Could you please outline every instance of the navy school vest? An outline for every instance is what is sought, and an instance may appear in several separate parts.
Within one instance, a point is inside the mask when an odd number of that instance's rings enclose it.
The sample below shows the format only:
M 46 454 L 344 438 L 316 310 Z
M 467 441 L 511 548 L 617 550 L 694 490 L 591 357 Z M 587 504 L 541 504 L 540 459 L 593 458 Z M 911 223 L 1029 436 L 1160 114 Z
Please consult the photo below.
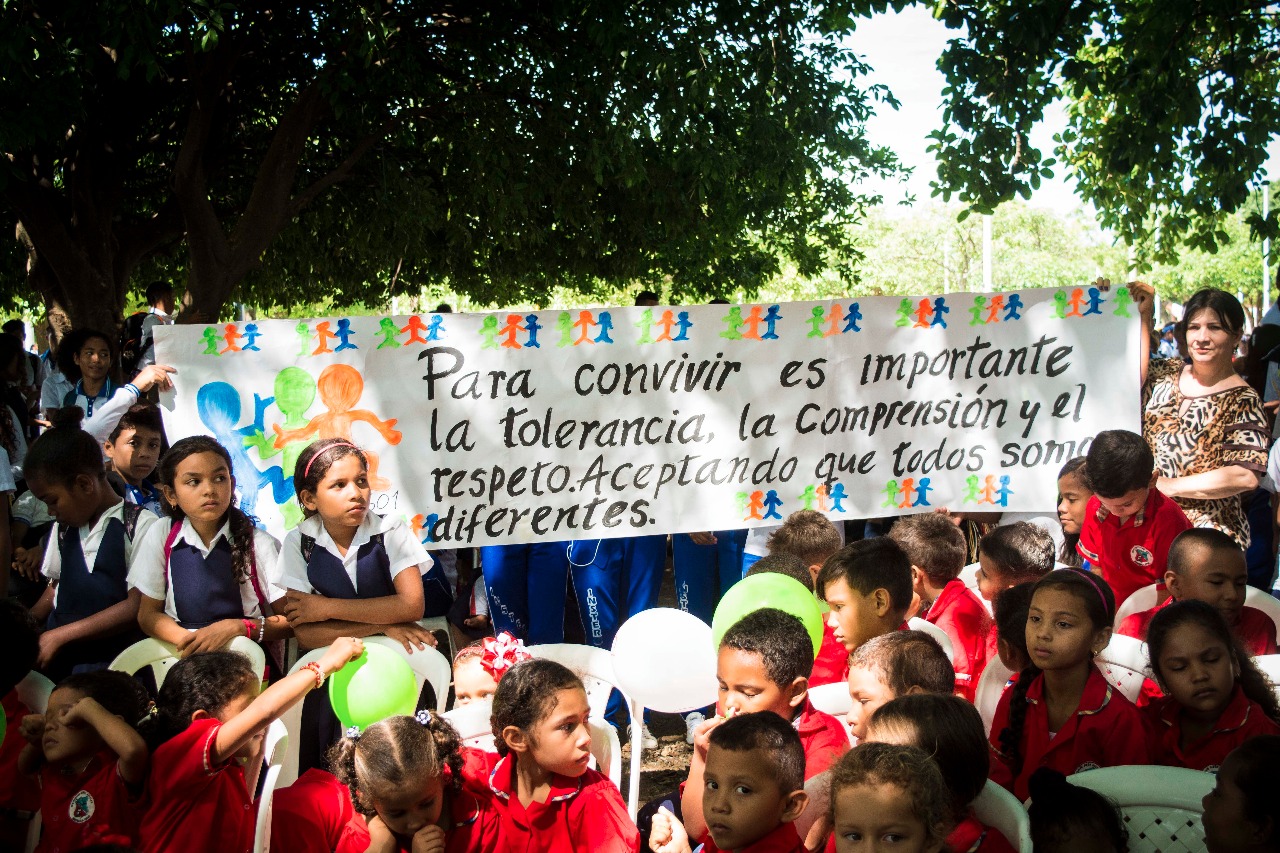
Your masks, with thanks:
M 205 557 L 199 548 L 184 541 L 174 543 L 170 551 L 168 566 L 170 588 L 173 592 L 178 624 L 185 629 L 200 629 L 221 620 L 245 618 L 239 583 L 235 576 L 231 545 L 225 537 L 221 537 Z
M 359 598 L 364 599 L 396 595 L 389 565 L 389 558 L 383 543 L 383 533 L 377 533 L 357 551 L 356 568 L 356 585 L 353 584 L 341 560 L 326 548 L 316 548 L 316 539 L 302 533 L 300 545 L 303 557 L 307 564 L 308 581 L 318 593 L 328 598 L 352 599 Z
M 122 518 L 109 518 L 97 552 L 92 573 L 87 567 L 78 529 L 58 525 L 57 544 L 61 561 L 61 570 L 58 584 L 57 603 L 48 620 L 48 628 L 59 627 L 88 617 L 124 600 L 128 596 L 127 577 L 126 540 L 132 540 L 142 508 L 125 503 Z

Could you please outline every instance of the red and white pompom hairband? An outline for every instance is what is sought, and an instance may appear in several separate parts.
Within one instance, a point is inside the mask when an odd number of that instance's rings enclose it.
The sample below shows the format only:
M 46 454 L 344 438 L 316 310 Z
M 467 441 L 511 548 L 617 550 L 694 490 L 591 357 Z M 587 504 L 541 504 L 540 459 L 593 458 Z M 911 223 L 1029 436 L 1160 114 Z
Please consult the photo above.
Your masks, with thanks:
M 500 680 L 503 674 L 515 664 L 532 658 L 521 640 L 503 630 L 497 637 L 486 637 L 482 642 L 481 665 L 496 681 Z

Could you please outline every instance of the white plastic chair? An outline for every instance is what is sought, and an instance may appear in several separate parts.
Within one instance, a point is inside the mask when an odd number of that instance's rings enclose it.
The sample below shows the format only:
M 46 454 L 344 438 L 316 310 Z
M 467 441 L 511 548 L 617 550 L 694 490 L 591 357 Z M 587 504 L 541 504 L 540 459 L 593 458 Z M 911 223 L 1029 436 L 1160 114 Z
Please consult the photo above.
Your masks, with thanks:
M 451 724 L 457 732 L 464 746 L 482 750 L 488 752 L 496 752 L 495 737 L 491 729 L 492 702 L 488 700 L 477 700 L 451 709 L 440 715 Z
M 834 716 L 841 722 L 852 746 L 856 740 L 848 724 L 847 715 L 852 706 L 852 702 L 847 683 L 842 681 L 809 688 L 807 694 L 810 704 L 817 710 Z
M 1013 674 L 997 656 L 988 661 L 982 673 L 975 693 L 974 704 L 983 721 L 985 731 L 990 733 L 997 706 L 1009 679 Z
M 980 568 L 980 563 L 976 562 L 965 566 L 957 576 L 964 584 L 982 604 L 990 616 L 993 612 L 993 607 L 991 602 L 983 598 L 978 587 L 977 574 Z
M 1011 793 L 996 783 L 988 780 L 979 794 L 971 804 L 975 815 L 981 823 L 999 830 L 1018 853 L 1031 853 L 1033 849 L 1031 838 L 1028 812 L 1021 802 Z
M 447 617 L 441 616 L 439 617 L 430 617 L 417 620 L 417 623 L 424 628 L 433 632 L 442 631 L 446 636 L 450 653 L 448 658 L 451 663 L 457 654 L 457 650 L 453 632 L 450 627 Z
M 288 748 L 288 733 L 286 728 L 280 720 L 276 719 L 269 724 L 264 741 L 263 760 L 269 766 L 276 766 L 282 764 Z
M 253 847 L 253 853 L 269 853 L 270 849 L 273 796 L 277 787 L 282 768 L 279 764 L 273 764 L 266 769 L 263 779 L 262 792 L 259 799 Z
M 533 656 L 559 662 L 583 679 L 592 716 L 604 721 L 610 688 L 619 689 L 628 710 L 631 730 L 638 733 L 643 719 L 643 708 L 620 689 L 613 667 L 612 656 L 608 650 L 577 644 L 540 644 L 527 649 Z M 631 748 L 628 799 L 628 808 L 633 820 L 638 810 L 639 788 L 643 749 Z
M 1150 584 L 1140 588 L 1130 595 L 1117 609 L 1113 625 L 1117 629 L 1128 616 L 1156 607 L 1159 595 L 1158 584 Z
M 591 742 L 590 751 L 597 769 L 611 780 L 615 786 L 620 788 L 621 780 L 621 748 L 616 727 L 602 719 L 590 718 L 588 722 L 591 733 Z
M 122 651 L 110 664 L 109 669 L 134 674 L 147 666 L 151 669 L 157 690 L 161 687 L 170 669 L 179 659 L 177 649 L 171 644 L 149 637 L 133 644 Z M 246 637 L 235 637 L 224 649 L 242 653 L 249 658 L 255 672 L 263 675 L 266 670 L 266 655 L 261 646 Z
M 421 691 L 423 683 L 430 683 L 436 697 L 436 711 L 443 712 L 447 702 L 451 672 L 450 664 L 439 651 L 432 647 L 416 650 L 410 655 L 401 643 L 381 635 L 364 637 L 364 643 L 380 645 L 395 651 L 409 664 L 413 671 L 417 690 Z M 287 731 L 288 741 L 279 781 L 280 786 L 290 786 L 298 777 L 299 732 L 302 712 L 302 702 L 297 702 L 278 718 Z M 312 662 L 318 662 L 328 649 L 316 649 L 301 657 L 290 670 L 290 674 Z
M 1267 592 L 1253 587 L 1246 587 L 1244 605 L 1261 611 L 1271 618 L 1276 625 L 1278 634 L 1280 634 L 1280 601 Z
M 1132 701 L 1136 701 L 1141 691 L 1145 679 L 1152 677 L 1150 669 L 1146 643 L 1131 637 L 1113 634 L 1109 645 L 1095 658 L 1095 662 L 1108 682 Z
M 48 700 L 55 686 L 52 681 L 40 673 L 33 670 L 14 686 L 16 697 L 30 712 L 42 714 L 47 710 Z
M 912 617 L 907 623 L 909 629 L 919 631 L 927 634 L 937 641 L 942 648 L 948 659 L 954 659 L 954 649 L 951 639 L 943 630 L 932 623 L 917 617 Z
M 1204 851 L 1201 799 L 1215 786 L 1214 774 L 1180 768 L 1157 766 L 1120 766 L 1087 771 L 1069 776 L 1068 781 L 1072 784 L 1092 789 L 1111 799 L 1119 806 L 1128 834 L 1128 850 L 1132 853 L 1187 851 Z
M 1280 701 L 1280 654 L 1254 656 L 1252 659 L 1259 670 L 1270 679 L 1274 693 Z

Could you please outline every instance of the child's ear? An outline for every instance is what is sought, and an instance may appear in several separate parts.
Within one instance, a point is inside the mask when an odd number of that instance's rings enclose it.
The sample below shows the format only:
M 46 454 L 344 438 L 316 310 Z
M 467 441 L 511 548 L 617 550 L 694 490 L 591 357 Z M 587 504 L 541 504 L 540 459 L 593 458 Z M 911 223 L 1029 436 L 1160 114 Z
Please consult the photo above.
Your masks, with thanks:
M 305 510 L 313 512 L 318 510 L 315 493 L 309 490 L 304 489 L 298 492 L 298 499 Z
M 202 719 L 209 719 L 213 717 L 213 715 L 202 709 L 198 709 L 191 714 L 191 722 L 195 722 Z
M 527 753 L 530 748 L 530 743 L 524 731 L 516 726 L 507 726 L 501 731 L 501 736 L 509 750 L 518 754 Z
M 892 599 L 890 593 L 885 588 L 877 588 L 871 593 L 873 608 L 877 618 L 883 618 L 887 616 L 892 609 Z
M 822 567 L 821 562 L 816 564 L 811 564 L 808 568 L 812 581 L 816 589 L 818 577 Z
M 1180 582 L 1179 575 L 1171 570 L 1166 570 L 1163 577 L 1163 581 L 1171 596 L 1175 599 L 1182 598 L 1179 594 Z
M 1108 626 L 1098 630 L 1095 634 L 1092 648 L 1095 654 L 1099 653 L 1108 646 L 1112 635 L 1112 627 Z
M 1159 474 L 1158 471 L 1153 471 L 1150 479 L 1148 485 L 1148 489 L 1155 488 L 1158 481 Z
M 806 698 L 808 686 L 808 679 L 802 676 L 796 678 L 784 691 L 789 706 L 794 709 L 798 707 Z
M 794 822 L 802 815 L 809 803 L 809 795 L 803 790 L 797 790 L 789 793 L 784 800 L 784 808 L 781 817 L 783 823 Z
M 176 491 L 171 487 L 161 483 L 156 485 L 165 501 L 169 506 L 174 507 L 178 506 L 176 495 Z
M 97 487 L 96 478 L 87 474 L 81 473 L 76 475 L 73 481 L 74 488 L 84 493 L 95 492 Z

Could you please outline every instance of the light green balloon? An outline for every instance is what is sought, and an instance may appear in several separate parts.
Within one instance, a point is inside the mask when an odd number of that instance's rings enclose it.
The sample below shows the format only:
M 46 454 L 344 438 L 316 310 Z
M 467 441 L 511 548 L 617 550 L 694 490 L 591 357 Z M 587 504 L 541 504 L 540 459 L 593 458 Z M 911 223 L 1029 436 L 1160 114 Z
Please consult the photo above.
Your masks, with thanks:
M 798 618 L 804 626 L 812 641 L 815 659 L 823 638 L 822 615 L 818 602 L 813 593 L 798 581 L 784 575 L 767 572 L 748 577 L 734 584 L 722 598 L 713 616 L 712 627 L 713 643 L 717 649 L 726 631 L 748 614 L 760 609 L 770 608 L 780 610 Z
M 391 649 L 375 644 L 367 644 L 362 655 L 333 674 L 329 680 L 329 698 L 334 711 L 344 729 L 354 725 L 361 730 L 390 716 L 411 715 L 415 712 L 419 690 L 413 672 L 408 662 Z

